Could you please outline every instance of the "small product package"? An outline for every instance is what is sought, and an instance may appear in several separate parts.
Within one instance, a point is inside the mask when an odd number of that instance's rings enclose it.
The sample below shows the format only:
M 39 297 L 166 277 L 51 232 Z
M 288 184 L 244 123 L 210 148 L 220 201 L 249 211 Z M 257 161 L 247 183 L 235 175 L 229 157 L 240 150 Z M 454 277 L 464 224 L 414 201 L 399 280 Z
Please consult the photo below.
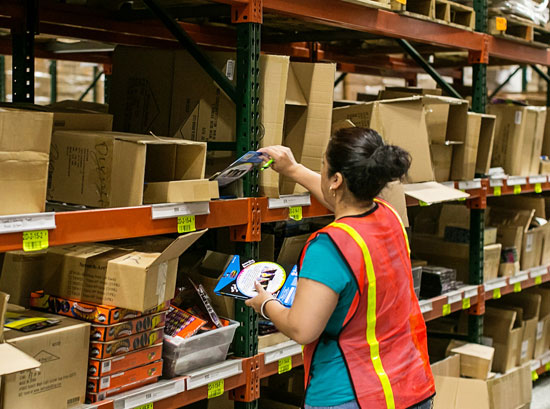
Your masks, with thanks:
M 131 336 L 108 342 L 100 342 L 94 341 L 90 342 L 90 358 L 105 359 L 110 357 L 124 354 L 158 344 L 162 343 L 164 327 L 155 330 L 139 333 Z
M 265 290 L 277 297 L 285 307 L 290 307 L 294 300 L 298 278 L 296 265 L 293 267 L 288 275 L 282 266 L 273 262 L 256 262 L 252 259 L 241 266 L 239 255 L 235 255 L 232 259 L 218 283 L 214 291 L 218 295 L 230 296 L 239 299 L 248 299 L 256 296 L 255 283 L 257 282 L 261 284 Z
M 223 187 L 243 177 L 255 167 L 259 166 L 263 161 L 263 157 L 261 153 L 254 151 L 249 151 L 234 162 L 224 170 L 213 175 L 210 179 L 218 182 L 219 187 Z
M 102 360 L 96 359 L 90 359 L 88 367 L 88 375 L 94 377 L 100 377 L 117 373 L 122 372 L 160 360 L 162 356 L 162 344 L 157 344 L 152 346 L 125 354 Z

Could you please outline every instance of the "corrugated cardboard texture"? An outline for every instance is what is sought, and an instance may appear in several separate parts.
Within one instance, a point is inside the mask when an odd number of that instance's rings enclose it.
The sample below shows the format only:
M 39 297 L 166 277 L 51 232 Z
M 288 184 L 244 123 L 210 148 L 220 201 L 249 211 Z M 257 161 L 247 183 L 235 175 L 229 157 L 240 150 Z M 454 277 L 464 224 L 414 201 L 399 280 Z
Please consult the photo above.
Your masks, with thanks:
M 492 368 L 494 372 L 504 373 L 516 366 L 517 356 L 518 350 L 521 346 L 524 329 L 516 320 L 517 312 L 512 310 L 502 309 L 487 307 L 484 319 L 484 336 L 492 338 L 493 343 L 492 345 L 495 351 Z
M 13 214 L 35 213 L 44 211 L 47 185 L 49 156 L 53 117 L 51 113 L 4 109 L 0 109 L 0 198 L 0 215 Z
M 32 409 L 40 408 L 49 409 L 56 409 L 74 406 L 84 403 L 90 330 L 90 324 L 64 317 L 51 315 L 29 310 L 25 315 L 54 318 L 62 321 L 58 324 L 52 327 L 26 334 L 15 330 L 6 331 L 5 335 L 7 340 L 22 351 L 38 360 L 41 364 L 40 371 L 27 371 L 7 376 L 3 380 L 3 408 Z
M 481 125 L 480 131 L 476 164 L 476 173 L 484 174 L 484 175 L 488 174 L 490 168 L 493 152 L 495 129 L 496 121 L 496 117 L 492 115 L 483 115 Z
M 465 138 L 462 144 L 454 146 L 452 163 L 451 180 L 472 180 L 475 175 L 475 171 L 481 127 L 482 115 L 474 113 L 468 113 L 467 128 L 466 132 L 464 133 Z
M 435 180 L 438 182 L 442 182 L 449 181 L 450 176 L 454 145 L 449 145 L 431 144 L 430 147 L 431 157 Z
M 486 380 L 488 377 L 491 369 L 494 352 L 494 348 L 477 344 L 467 344 L 451 349 L 451 353 L 460 355 L 460 375 L 464 377 Z
M 174 203 L 195 202 L 208 201 L 218 195 L 216 191 L 212 192 L 212 183 L 206 178 L 201 180 L 191 180 L 167 182 L 159 182 L 146 184 L 143 196 L 143 204 L 158 203 Z
M 42 289 L 42 278 L 45 259 L 46 255 L 45 251 L 34 253 L 29 253 L 21 251 L 6 252 L 0 274 L 0 290 L 10 294 L 10 303 L 19 305 L 29 308 L 30 292 Z

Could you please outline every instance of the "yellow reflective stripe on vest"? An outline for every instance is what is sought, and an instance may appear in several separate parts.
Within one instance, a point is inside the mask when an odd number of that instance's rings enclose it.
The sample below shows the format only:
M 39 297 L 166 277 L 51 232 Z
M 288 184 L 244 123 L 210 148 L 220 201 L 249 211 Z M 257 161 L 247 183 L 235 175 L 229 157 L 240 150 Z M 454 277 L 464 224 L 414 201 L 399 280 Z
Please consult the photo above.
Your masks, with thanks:
M 368 281 L 368 290 L 367 294 L 368 298 L 367 309 L 367 323 L 366 338 L 370 348 L 371 360 L 375 371 L 381 383 L 385 397 L 386 403 L 388 409 L 395 409 L 394 397 L 389 379 L 383 367 L 380 356 L 379 347 L 379 343 L 376 337 L 376 323 L 377 319 L 376 312 L 376 278 L 372 261 L 367 245 L 359 233 L 349 225 L 336 222 L 329 226 L 341 229 L 348 233 L 359 246 L 363 254 Z
M 394 214 L 397 218 L 401 226 L 403 232 L 406 245 L 408 252 L 409 256 L 411 252 L 407 233 L 401 217 L 393 207 L 377 199 L 374 199 L 374 201 L 384 206 L 394 213 L 392 214 Z

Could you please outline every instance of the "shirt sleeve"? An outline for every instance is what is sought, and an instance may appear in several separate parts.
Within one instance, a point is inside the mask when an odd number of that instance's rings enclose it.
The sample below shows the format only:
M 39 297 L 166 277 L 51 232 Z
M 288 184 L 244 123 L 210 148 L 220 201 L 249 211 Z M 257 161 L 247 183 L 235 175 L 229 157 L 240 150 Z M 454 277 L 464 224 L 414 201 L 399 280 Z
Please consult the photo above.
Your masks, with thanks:
M 340 295 L 346 287 L 353 283 L 352 274 L 347 264 L 331 239 L 325 234 L 320 234 L 310 243 L 305 253 L 299 277 L 314 280 L 327 286 Z

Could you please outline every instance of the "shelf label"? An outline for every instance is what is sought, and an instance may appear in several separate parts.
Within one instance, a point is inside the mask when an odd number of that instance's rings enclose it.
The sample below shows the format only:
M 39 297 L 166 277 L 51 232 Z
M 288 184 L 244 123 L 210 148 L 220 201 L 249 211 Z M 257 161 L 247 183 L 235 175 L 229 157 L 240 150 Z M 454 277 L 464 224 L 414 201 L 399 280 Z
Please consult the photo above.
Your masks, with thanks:
M 455 292 L 451 292 L 447 294 L 447 303 L 449 304 L 453 304 L 461 301 L 462 300 L 463 290 L 461 291 Z
M 462 190 L 481 189 L 482 187 L 481 180 L 479 179 L 474 179 L 476 180 L 458 182 L 458 187 L 461 191 Z
M 540 285 L 542 282 L 542 276 L 539 276 L 535 277 L 534 281 L 535 283 L 535 285 Z
M 536 183 L 535 186 L 535 193 L 542 193 L 542 185 L 540 183 Z
M 49 237 L 48 230 L 41 230 L 39 231 L 23 232 L 23 250 L 26 252 L 37 251 L 47 249 L 49 246 Z
M 515 176 L 517 177 L 509 177 L 507 180 L 507 185 L 509 186 L 526 185 L 527 183 L 527 178 L 525 177 L 521 177 Z
M 503 185 L 503 180 L 501 179 L 490 179 L 490 187 L 502 187 Z
M 303 220 L 302 219 L 302 207 L 300 206 L 294 206 L 289 208 L 289 217 L 294 220 L 297 221 Z
M 442 310 L 442 315 L 443 317 L 449 315 L 451 312 L 451 305 L 449 304 L 444 304 Z
M 515 284 L 519 282 L 526 281 L 529 279 L 529 272 L 521 272 L 521 273 L 515 276 L 510 277 L 509 279 L 509 283 L 511 284 Z
M 292 368 L 292 357 L 287 357 L 280 359 L 278 362 L 278 374 L 283 374 L 281 373 L 289 372 Z
M 311 199 L 310 194 L 305 194 L 301 195 L 284 195 L 279 198 L 272 198 L 268 199 L 268 209 L 272 209 L 287 208 L 294 206 L 302 206 L 302 207 L 311 205 Z
M 493 299 L 500 299 L 501 297 L 501 289 L 499 288 L 497 288 L 493 290 Z
M 211 399 L 223 395 L 224 391 L 224 381 L 222 378 L 221 380 L 215 381 L 208 384 L 208 399 Z
M 538 184 L 547 183 L 548 181 L 548 177 L 545 175 L 537 175 L 533 176 L 530 176 L 529 179 L 529 183 L 534 184 Z
M 470 298 L 464 298 L 462 301 L 462 309 L 469 309 L 471 307 L 471 303 Z
M 195 216 L 200 215 L 205 215 L 210 214 L 210 202 L 195 202 L 191 203 L 178 203 L 174 204 L 170 203 L 166 204 L 155 204 L 151 206 L 152 218 L 153 220 L 170 218 L 193 215 Z
M 133 409 L 154 409 L 154 403 L 149 403 L 142 405 L 135 408 Z
M 518 282 L 514 284 L 514 293 L 517 293 L 522 291 L 521 282 Z
M 521 194 L 522 188 L 521 190 L 521 185 L 514 185 L 514 192 L 513 190 L 514 195 L 518 195 Z
M 499 31 L 506 31 L 507 29 L 507 22 L 506 18 L 502 17 L 497 17 L 495 18 L 496 26 L 496 30 Z
M 485 292 L 488 292 L 493 290 L 497 288 L 501 288 L 506 287 L 507 283 L 507 279 L 508 278 L 505 277 L 492 280 L 484 284 L 484 288 Z
M 42 230 L 50 230 L 56 228 L 55 217 L 54 211 L 49 213 L 44 213 L 20 215 L 0 216 L 0 234 Z
M 494 196 L 496 197 L 501 196 L 502 192 L 502 190 L 501 186 L 496 186 L 492 189 L 494 189 Z
M 196 230 L 195 223 L 195 218 L 194 214 L 189 216 L 182 216 L 178 217 L 177 224 L 177 229 L 178 233 L 185 233 L 192 232 Z
M 535 277 L 544 275 L 548 273 L 548 267 L 546 266 L 540 266 L 542 267 L 538 267 L 531 270 L 530 273 L 531 278 L 535 278 Z
M 431 301 L 423 301 L 419 303 L 420 307 L 421 313 L 424 314 L 433 310 L 433 306 Z

